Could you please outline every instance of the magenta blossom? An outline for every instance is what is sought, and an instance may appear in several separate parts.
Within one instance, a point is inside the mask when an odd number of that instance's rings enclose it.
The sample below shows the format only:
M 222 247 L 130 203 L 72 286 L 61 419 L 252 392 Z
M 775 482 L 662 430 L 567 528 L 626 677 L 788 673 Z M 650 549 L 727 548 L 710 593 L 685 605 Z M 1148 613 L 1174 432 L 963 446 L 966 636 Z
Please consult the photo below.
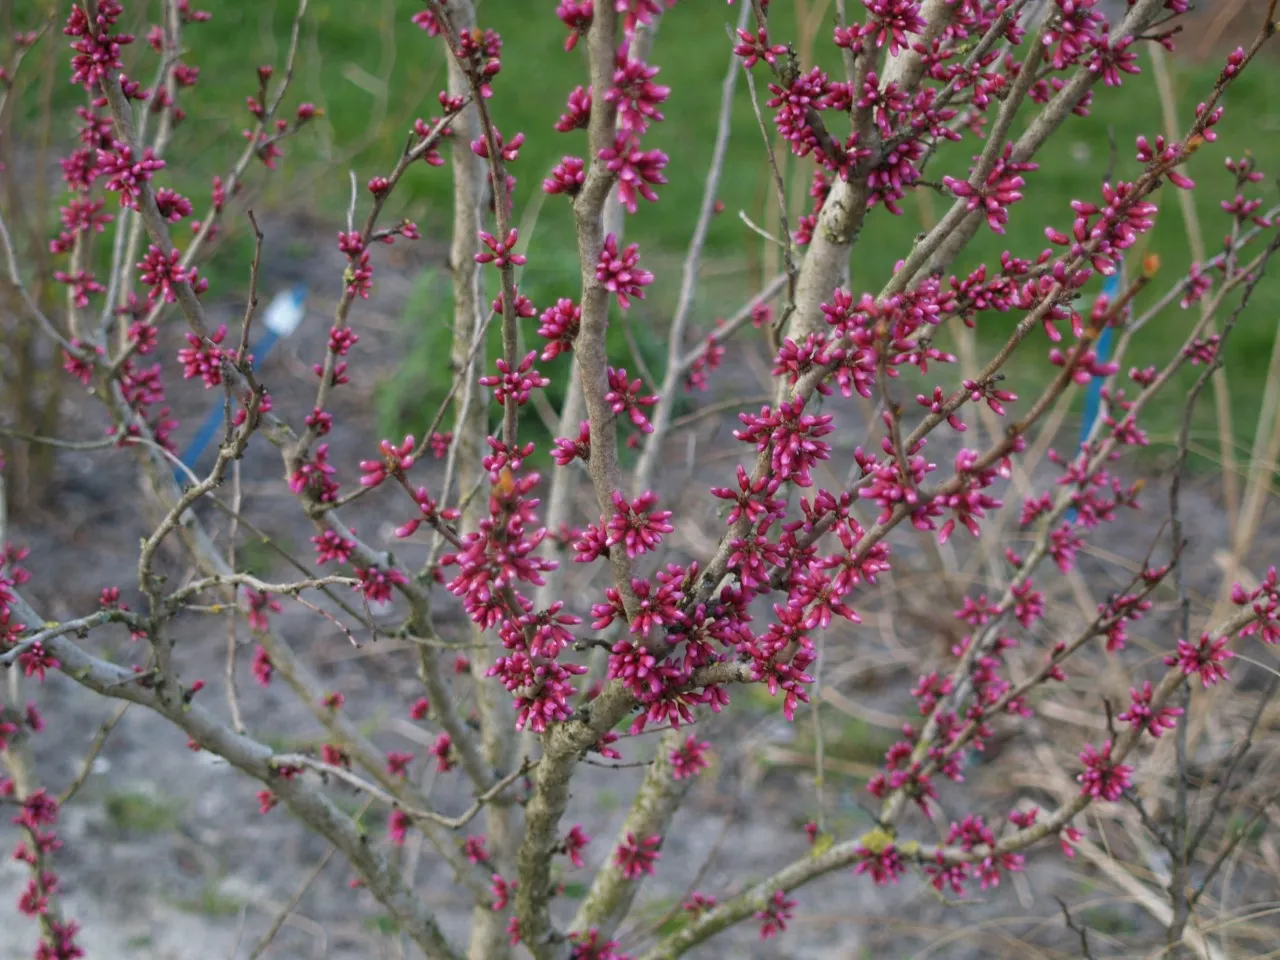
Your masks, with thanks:
M 643 381 L 638 378 L 630 382 L 625 368 L 618 369 L 608 368 L 607 375 L 609 389 L 604 398 L 615 414 L 626 413 L 633 425 L 643 433 L 648 434 L 653 432 L 653 427 L 643 412 L 642 408 L 656 405 L 660 399 L 655 395 L 642 395 Z
M 659 849 L 663 839 L 656 835 L 640 839 L 629 833 L 624 842 L 615 849 L 614 861 L 627 879 L 637 879 L 646 875 L 652 875 L 655 870 L 655 863 L 660 857 Z
M 669 758 L 672 766 L 674 779 L 679 780 L 695 776 L 708 766 L 707 753 L 711 745 L 690 735 L 683 746 L 672 752 Z
M 575 824 L 566 836 L 563 843 L 565 853 L 574 867 L 582 868 L 586 865 L 582 856 L 582 852 L 591 841 L 591 837 L 586 834 L 581 824 Z
M 1117 720 L 1128 723 L 1151 734 L 1153 738 L 1159 738 L 1165 731 L 1174 729 L 1177 724 L 1176 718 L 1183 714 L 1183 709 L 1176 707 L 1161 707 L 1157 709 L 1152 708 L 1153 689 L 1150 681 L 1145 681 L 1141 690 L 1130 688 L 1131 703 L 1128 709 L 1117 716 Z
M 605 92 L 605 100 L 617 106 L 619 123 L 622 130 L 637 136 L 643 134 L 651 121 L 662 121 L 663 115 L 658 108 L 669 96 L 671 88 L 651 82 L 660 70 L 631 58 L 623 51 L 618 54 L 612 80 L 614 85 Z
M 620 253 L 615 235 L 611 233 L 606 238 L 596 266 L 596 280 L 604 285 L 607 290 L 616 294 L 619 305 L 624 310 L 631 306 L 631 298 L 644 299 L 644 287 L 653 282 L 653 274 L 639 267 L 638 245 L 633 243 Z
M 767 940 L 786 930 L 788 921 L 793 917 L 796 901 L 787 897 L 785 891 L 780 889 L 775 891 L 771 900 L 765 909 L 756 912 L 755 918 L 761 922 L 760 931 L 760 940 Z
M 658 195 L 652 186 L 665 184 L 667 180 L 661 172 L 668 162 L 668 156 L 660 150 L 641 150 L 634 141 L 620 135 L 613 146 L 600 151 L 599 158 L 617 178 L 619 200 L 630 214 L 637 211 L 637 195 L 649 201 L 657 201 Z
M 770 450 L 772 468 L 778 480 L 790 480 L 800 487 L 809 487 L 812 483 L 810 470 L 820 461 L 828 459 L 831 449 L 829 444 L 818 439 L 832 432 L 832 414 L 815 415 L 802 413 L 808 398 L 800 397 L 792 401 L 781 405 L 776 412 L 769 406 L 764 406 L 758 414 L 738 414 L 744 428 L 734 432 L 734 436 L 742 442 L 754 444 L 758 451 Z
M 1235 656 L 1227 647 L 1229 639 L 1226 635 L 1214 639 L 1209 633 L 1201 634 L 1198 644 L 1193 645 L 1182 639 L 1178 640 L 1176 654 L 1164 657 L 1164 662 L 1167 666 L 1178 667 L 1185 676 L 1199 674 L 1202 685 L 1206 689 L 1229 677 L 1225 664 Z
M 1099 752 L 1091 743 L 1078 755 L 1085 766 L 1085 770 L 1075 778 L 1081 785 L 1081 794 L 1096 799 L 1102 799 L 1113 802 L 1119 799 L 1131 784 L 1132 767 L 1114 762 L 1111 760 L 1112 744 L 1109 739 Z
M 622 544 L 628 556 L 633 557 L 655 549 L 662 541 L 663 534 L 672 532 L 673 526 L 668 522 L 672 516 L 671 511 L 652 509 L 658 504 L 658 496 L 648 490 L 629 503 L 620 491 L 614 491 L 613 498 L 615 512 L 606 524 L 608 535 L 606 542 L 608 546 Z

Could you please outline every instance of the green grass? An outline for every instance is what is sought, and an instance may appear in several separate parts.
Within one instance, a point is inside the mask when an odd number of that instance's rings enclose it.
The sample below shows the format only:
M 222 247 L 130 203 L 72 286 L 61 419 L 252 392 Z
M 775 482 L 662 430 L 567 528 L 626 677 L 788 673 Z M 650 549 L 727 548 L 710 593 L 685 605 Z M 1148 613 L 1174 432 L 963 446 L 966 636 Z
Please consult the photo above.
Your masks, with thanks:
M 1132 916 L 1127 915 L 1119 909 L 1106 907 L 1093 907 L 1080 911 L 1079 922 L 1087 930 L 1112 938 L 1133 937 L 1139 929 Z
M 378 935 L 388 937 L 396 935 L 401 930 L 398 923 L 392 916 L 381 914 L 366 916 L 362 921 L 362 926 L 370 932 Z
M 274 567 L 279 557 L 279 553 L 261 539 L 253 538 L 245 540 L 237 545 L 237 566 L 244 572 L 260 578 L 266 577 Z M 291 549 L 289 544 L 280 544 L 283 549 Z
M 281 169 L 267 178 L 256 164 L 250 180 L 259 206 L 307 202 L 311 211 L 336 223 L 345 216 L 349 169 L 362 181 L 391 167 L 414 117 L 432 115 L 444 77 L 441 45 L 409 24 L 417 0 L 384 0 L 355 7 L 343 0 L 312 0 L 304 25 L 292 104 L 309 99 L 324 108 L 324 117 L 289 143 Z M 663 21 L 652 59 L 673 91 L 645 146 L 662 148 L 672 156 L 659 204 L 647 204 L 627 222 L 628 237 L 641 242 L 645 265 L 662 269 L 649 300 L 632 313 L 637 322 L 661 328 L 678 284 L 678 264 L 700 201 L 728 51 L 725 5 L 704 0 L 678 5 Z M 184 104 L 190 116 L 178 131 L 172 180 L 203 207 L 211 175 L 227 169 L 246 123 L 244 97 L 255 92 L 258 63 L 282 64 L 295 5 L 229 0 L 214 6 L 214 20 L 187 31 L 191 61 L 202 68 L 202 82 Z M 1003 238 L 984 228 L 954 269 L 961 274 L 980 262 L 994 263 L 1004 248 L 1032 255 L 1045 247 L 1044 225 L 1070 226 L 1072 198 L 1094 198 L 1110 155 L 1109 136 L 1118 144 L 1117 175 L 1134 176 L 1133 137 L 1163 131 L 1153 79 L 1144 57 L 1142 74 L 1115 91 L 1098 86 L 1091 118 L 1071 118 L 1043 153 Z M 586 133 L 559 134 L 550 129 L 572 87 L 584 80 L 583 51 L 563 52 L 564 29 L 547 7 L 531 17 L 528 0 L 483 0 L 480 21 L 500 31 L 507 41 L 491 107 L 498 126 L 509 135 L 523 129 L 528 139 L 517 164 L 516 217 L 535 198 L 543 176 L 564 153 L 583 153 Z M 1231 90 L 1218 138 L 1188 163 L 1210 255 L 1229 225 L 1217 205 L 1231 186 L 1221 160 L 1251 148 L 1268 177 L 1263 193 L 1274 201 L 1270 178 L 1280 167 L 1280 102 L 1272 95 L 1274 62 L 1258 62 Z M 749 265 L 758 278 L 763 242 L 734 215 L 741 209 L 766 226 L 764 205 L 771 188 L 759 132 L 743 83 L 735 102 L 729 157 L 719 193 L 727 211 L 713 222 L 705 251 L 709 262 Z M 420 331 L 401 379 L 381 393 L 383 424 L 419 428 L 441 398 L 447 323 L 422 323 L 422 316 L 446 316 L 439 275 L 406 306 L 407 321 Z M 1274 334 L 1268 319 L 1280 312 L 1280 282 L 1267 282 L 1257 291 L 1251 317 L 1237 329 L 1227 350 L 1238 432 L 1250 432 Z M 946 199 L 907 197 L 901 218 L 874 209 L 852 254 L 855 289 L 878 290 L 921 227 L 926 207 L 937 217 Z M 549 198 L 538 217 L 537 234 L 525 281 L 539 307 L 554 296 L 576 294 L 570 212 L 564 198 Z M 406 178 L 387 217 L 412 216 L 436 237 L 448 236 L 449 170 L 418 165 Z M 1184 272 L 1189 261 L 1182 219 L 1170 187 L 1149 247 L 1164 265 L 1138 309 Z M 227 238 L 219 261 L 205 269 L 225 296 L 242 292 L 252 248 L 240 223 Z M 1159 361 L 1189 328 L 1196 312 L 1174 310 L 1146 329 L 1129 359 L 1139 365 Z M 1217 65 L 1176 64 L 1181 123 L 1217 76 Z M 694 315 L 703 328 L 743 299 L 744 276 L 706 289 Z M 1047 341 L 1036 333 L 1015 365 L 1014 385 L 1024 389 L 1047 375 Z M 929 169 L 930 179 L 964 174 L 976 146 L 970 138 L 942 152 Z M 1018 318 L 987 314 L 979 324 L 981 356 L 990 356 Z M 1154 411 L 1153 434 L 1170 436 L 1176 427 L 1176 404 Z M 826 21 L 817 32 L 822 65 L 837 70 Z M 638 338 L 661 377 L 660 332 Z M 789 39 L 797 33 L 786 7 L 774 35 Z M 70 107 L 78 93 L 60 82 L 56 98 Z M 808 184 L 806 169 L 795 177 L 797 194 Z M 1184 391 L 1197 371 L 1191 369 L 1174 388 Z M 1210 422 L 1207 402 L 1197 429 Z
M 169 831 L 175 828 L 178 822 L 178 812 L 174 804 L 143 793 L 126 791 L 112 794 L 105 799 L 105 810 L 109 823 L 116 829 L 122 832 L 140 834 L 155 834 Z
M 238 915 L 243 905 L 241 900 L 223 893 L 219 881 L 212 879 L 205 883 L 196 897 L 175 902 L 175 906 L 186 913 L 214 918 L 228 918 Z
M 874 766 L 878 766 L 884 761 L 885 753 L 899 738 L 890 731 L 869 724 L 864 721 L 828 710 L 824 722 L 825 748 L 828 755 L 837 759 Z M 797 726 L 793 749 L 801 753 L 812 754 L 814 749 L 814 739 L 812 722 Z

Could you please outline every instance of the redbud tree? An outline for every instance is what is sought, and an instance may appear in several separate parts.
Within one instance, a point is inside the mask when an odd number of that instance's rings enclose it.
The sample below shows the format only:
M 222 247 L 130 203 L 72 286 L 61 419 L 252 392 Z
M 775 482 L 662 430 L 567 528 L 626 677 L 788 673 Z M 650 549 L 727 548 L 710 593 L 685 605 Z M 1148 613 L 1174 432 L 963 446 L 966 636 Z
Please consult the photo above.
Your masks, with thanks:
M 714 158 L 683 270 L 657 277 L 626 233 L 627 214 L 663 200 L 664 170 L 679 161 L 645 144 L 671 93 L 650 58 L 660 18 L 677 30 L 683 0 L 566 0 L 529 7 L 565 25 L 563 72 L 581 71 L 555 130 L 498 130 L 490 111 L 508 86 L 503 37 L 485 27 L 472 0 L 430 0 L 402 27 L 448 56 L 438 115 L 414 122 L 401 155 L 362 177 L 335 243 L 347 262 L 309 408 L 277 406 L 251 364 L 259 263 L 271 253 L 236 194 L 318 111 L 289 101 L 304 0 L 284 66 L 241 78 L 248 89 L 246 143 L 203 197 L 184 197 L 168 182 L 181 154 L 183 105 L 199 91 L 186 40 L 210 14 L 173 0 L 144 38 L 125 33 L 123 0 L 76 0 L 57 29 L 18 43 L 67 43 L 70 81 L 83 91 L 77 145 L 63 157 L 60 227 L 47 243 L 65 296 L 55 311 L 27 290 L 22 248 L 0 220 L 5 267 L 24 325 L 59 348 L 67 377 L 106 418 L 101 451 L 134 461 L 160 520 L 138 548 L 136 571 L 103 585 L 97 608 L 51 621 L 29 602 L 46 588 L 24 572 L 24 548 L 6 541 L 0 560 L 0 663 L 34 683 L 59 672 L 84 692 L 153 710 L 189 741 L 257 782 L 260 814 L 291 817 L 323 838 L 426 957 L 671 960 L 738 924 L 784 937 L 810 883 L 927 885 L 951 899 L 1005 890 L 1031 854 L 1076 857 L 1107 817 L 1132 813 L 1167 857 L 1155 908 L 1170 951 L 1213 955 L 1194 914 L 1246 832 L 1216 830 L 1267 699 L 1234 740 L 1215 779 L 1196 779 L 1186 759 L 1244 658 L 1265 658 L 1280 637 L 1280 581 L 1246 574 L 1237 536 L 1217 603 L 1193 603 L 1186 582 L 1187 535 L 1180 505 L 1192 414 L 1280 240 L 1251 159 L 1222 157 L 1239 192 L 1222 200 L 1226 239 L 1184 277 L 1160 278 L 1154 257 L 1124 263 L 1155 223 L 1159 199 L 1196 189 L 1184 163 L 1214 149 L 1226 93 L 1275 32 L 1274 0 L 1254 42 L 1231 53 L 1185 129 L 1115 146 L 1136 177 L 1109 174 L 1042 225 L 1047 243 L 956 274 L 951 267 L 980 232 L 1003 235 L 1060 129 L 1142 70 L 1144 48 L 1173 49 L 1185 0 L 1132 0 L 1109 20 L 1093 0 L 836 0 L 829 33 L 843 68 L 831 74 L 801 62 L 774 0 L 729 0 L 723 117 L 707 119 Z M 703 732 L 747 687 L 762 687 L 788 723 L 819 712 L 822 659 L 879 643 L 867 618 L 891 580 L 923 565 L 927 592 L 970 560 L 983 571 L 948 615 L 955 638 L 901 690 L 915 715 L 858 794 L 875 826 L 848 834 L 825 819 L 820 776 L 813 820 L 771 875 L 726 890 L 691 889 L 678 922 L 625 943 L 623 923 L 673 842 L 673 818 L 718 748 Z M 371 440 L 350 463 L 330 456 L 333 396 L 361 375 L 361 306 L 377 282 L 381 247 L 418 240 L 416 224 L 387 215 L 405 172 L 421 163 L 452 179 L 453 385 L 425 436 Z M 694 323 L 700 260 L 728 151 L 728 110 L 743 96 L 757 109 L 773 187 L 784 192 L 775 143 L 812 171 L 811 212 L 759 228 L 779 246 L 784 269 L 711 330 Z M 421 690 L 398 708 L 434 738 L 423 757 L 376 744 L 359 721 L 374 705 L 325 687 L 272 621 L 297 602 L 359 643 L 374 643 L 389 609 L 414 651 Z M 59 794 L 40 783 L 41 712 L 13 701 L 0 719 L 1 784 L 31 877 L 17 909 L 38 919 L 37 958 L 84 957 L 93 938 L 59 904 Z M 275 446 L 289 495 L 315 531 L 301 578 L 273 583 L 240 569 L 201 507 L 252 443 Z M 326 731 L 322 748 L 285 754 L 247 732 L 237 712 L 188 672 L 172 630 L 181 617 L 246 621 L 256 681 L 287 688 Z M 769 402 L 741 402 L 718 480 L 684 496 L 660 470 L 681 428 L 675 406 L 726 380 L 725 360 L 743 337 L 761 339 L 772 363 Z M 512 191 L 526 137 L 562 138 L 568 152 L 541 184 L 549 202 L 571 207 L 581 286 L 537 304 L 519 286 L 552 238 L 526 245 Z M 1030 803 L 1011 786 L 996 816 L 965 799 L 966 757 L 1013 730 L 1053 751 L 1056 779 Z M 200 264 L 210 242 L 228 217 L 247 216 L 260 242 L 240 329 L 211 322 Z M 925 190 L 945 208 L 873 290 L 849 280 L 868 213 Z M 591 837 L 566 815 L 583 764 L 627 757 L 645 768 L 615 835 Z M 661 281 L 675 289 L 665 365 L 655 376 L 609 351 L 605 331 Z M 416 831 L 474 905 L 469 943 L 453 940 L 390 853 Z M 178 462 L 165 391 L 185 380 L 226 402 L 216 463 L 199 473 Z M 1076 563 L 1093 534 L 1129 514 L 1148 518 L 1142 559 L 1099 601 Z M 1148 443 L 1143 418 L 1157 403 L 1183 410 L 1174 468 L 1145 489 L 1130 454 Z M 1130 340 L 1180 308 L 1199 317 L 1158 366 L 1126 364 Z M 552 442 L 536 451 L 533 422 L 555 358 L 567 379 Z M 1059 436 L 1063 411 L 1092 382 L 1102 382 L 1102 412 L 1080 441 Z M 360 537 L 343 518 L 357 500 L 372 504 L 404 543 L 392 552 Z M 388 814 L 388 834 L 372 837 L 334 799 L 353 791 Z M 965 361 L 942 348 L 992 324 L 1007 333 L 992 353 Z M 443 809 L 424 786 L 428 774 L 465 782 L 471 804 Z M 1047 354 L 1053 371 L 1017 397 L 1009 375 L 1025 357 Z M 677 533 L 681 515 L 714 518 L 716 532 L 698 556 Z M 1057 579 L 1082 588 L 1085 609 L 1059 609 L 1045 588 Z M 98 638 L 109 628 L 130 633 L 132 660 L 105 657 Z M 933 173 L 940 147 L 965 143 L 973 162 Z M 1123 700 L 1072 678 L 1119 670 Z M 199 572 L 179 583 L 163 571 L 175 543 Z M 1061 723 L 1066 702 L 1098 718 L 1091 737 Z M 1153 636 L 1138 624 L 1159 605 L 1174 612 Z M 565 898 L 562 877 L 584 870 L 584 897 Z M 183 328 L 186 346 L 161 350 L 166 324 Z M 437 628 L 438 609 L 462 612 L 462 629 Z M 1096 277 L 1116 279 L 1110 295 L 1084 291 Z M 1190 394 L 1168 392 L 1186 368 L 1194 375 Z M 501 357 L 488 363 L 489 331 L 501 336 Z

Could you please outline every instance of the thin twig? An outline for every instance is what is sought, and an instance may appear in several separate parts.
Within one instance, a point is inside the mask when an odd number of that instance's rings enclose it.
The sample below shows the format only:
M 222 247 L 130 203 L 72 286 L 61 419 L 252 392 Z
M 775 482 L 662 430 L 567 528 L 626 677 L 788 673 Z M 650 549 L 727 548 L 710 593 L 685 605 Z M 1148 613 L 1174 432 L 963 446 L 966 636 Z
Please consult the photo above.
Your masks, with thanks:
M 539 761 L 527 759 L 515 770 L 494 783 L 492 787 L 480 794 L 466 811 L 454 817 L 445 816 L 430 810 L 408 806 L 386 791 L 346 768 L 323 762 L 302 754 L 281 754 L 273 757 L 270 762 L 274 768 L 305 767 L 343 781 L 391 807 L 399 809 L 412 819 L 424 820 L 448 829 L 459 829 L 471 821 L 487 804 L 515 782 L 525 776 L 537 765 Z
M 225 666 L 226 695 L 234 729 L 242 735 L 246 731 L 239 703 L 236 678 L 236 662 L 239 647 L 236 616 L 230 615 L 226 617 L 227 632 Z M 236 553 L 243 493 L 239 460 L 233 470 L 232 512 L 228 540 L 227 561 L 232 570 L 236 568 Z M 227 602 L 235 609 L 236 587 L 232 585 L 226 590 Z
M 1180 953 L 1183 933 L 1189 920 L 1192 905 L 1187 888 L 1190 869 L 1188 802 L 1187 738 L 1189 694 L 1184 676 L 1181 686 L 1182 711 L 1177 718 L 1175 741 L 1177 770 L 1175 810 L 1171 833 L 1172 863 L 1168 890 L 1173 906 L 1172 918 L 1167 930 L 1167 944 L 1175 957 Z M 1224 363 L 1226 343 L 1266 271 L 1270 259 L 1280 248 L 1280 234 L 1267 247 L 1263 263 L 1245 286 L 1239 303 L 1224 325 L 1214 358 L 1193 384 L 1184 406 L 1178 441 L 1176 461 L 1170 485 L 1169 506 L 1172 548 L 1176 551 L 1182 548 L 1182 522 L 1180 512 L 1180 493 L 1188 457 L 1191 420 L 1200 394 Z M 1176 564 L 1174 574 L 1179 597 L 1180 637 L 1189 640 L 1191 602 L 1181 564 Z
M 668 349 L 666 373 L 659 391 L 659 400 L 650 417 L 653 430 L 646 439 L 640 461 L 636 469 L 633 489 L 637 495 L 650 488 L 684 371 L 680 369 L 680 359 L 686 332 L 691 316 L 702 253 L 716 208 L 718 191 L 732 129 L 732 110 L 738 75 L 742 72 L 737 56 L 731 50 L 728 67 L 721 89 L 721 103 L 712 155 L 705 181 L 700 210 L 682 267 L 681 284 L 671 325 L 667 333 Z M 742 3 L 737 28 L 744 29 L 750 11 L 747 3 Z
M 324 869 L 336 851 L 336 848 L 331 846 L 323 855 L 288 902 L 277 914 L 268 930 L 259 940 L 249 955 L 248 960 L 258 960 L 269 947 L 289 917 L 298 906 L 305 894 Z M 373 798 L 369 797 L 353 817 L 355 823 L 360 823 L 373 802 Z
M 28 292 L 22 279 L 18 266 L 15 253 L 7 226 L 2 215 L 0 217 L 0 246 L 2 246 L 9 279 L 32 319 L 40 325 L 47 335 L 66 351 L 74 356 L 79 356 L 81 352 L 63 337 Z
M 46 437 L 25 433 L 8 427 L 0 426 L 0 435 L 25 442 L 74 451 L 85 451 L 105 449 L 122 444 L 116 438 L 108 438 L 92 441 L 73 441 L 50 437 Z M 126 439 L 122 442 L 126 444 L 133 441 Z
M 93 629 L 111 622 L 126 622 L 132 627 L 141 627 L 145 624 L 141 617 L 122 610 L 114 609 L 100 611 L 88 616 L 52 625 L 23 639 L 0 655 L 0 666 L 9 667 L 28 650 L 38 644 L 46 644 L 55 639 L 70 634 L 84 634 Z
M 125 701 L 102 723 L 81 764 L 76 776 L 58 797 L 59 808 L 65 806 L 78 792 L 92 771 L 93 766 L 111 732 L 119 722 L 131 704 Z
M 1061 898 L 1055 896 L 1054 898 L 1059 905 L 1068 929 L 1077 933 L 1080 943 L 1081 955 L 1088 960 L 1093 960 L 1093 954 L 1089 945 L 1087 928 L 1084 924 L 1078 925 L 1073 919 L 1067 905 Z
M 1259 698 L 1243 738 L 1232 752 L 1227 762 L 1226 769 L 1218 776 L 1218 787 L 1210 801 L 1208 813 L 1203 817 L 1200 825 L 1187 843 L 1187 858 L 1190 862 L 1196 855 L 1219 811 L 1239 765 L 1254 744 L 1254 738 L 1267 706 L 1280 690 L 1280 674 L 1273 676 L 1265 692 Z

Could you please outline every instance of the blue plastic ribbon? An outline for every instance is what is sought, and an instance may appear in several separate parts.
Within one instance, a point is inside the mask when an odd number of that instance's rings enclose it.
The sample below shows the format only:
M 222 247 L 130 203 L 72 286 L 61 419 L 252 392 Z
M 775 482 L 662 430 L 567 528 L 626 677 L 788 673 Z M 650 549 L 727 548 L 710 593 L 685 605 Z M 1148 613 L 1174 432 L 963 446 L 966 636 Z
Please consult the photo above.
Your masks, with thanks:
M 1088 440 L 1100 413 L 1102 390 L 1106 377 L 1098 374 L 1091 379 L 1086 392 L 1079 439 L 1079 446 L 1082 450 Z M 1096 342 L 1095 349 L 1098 365 L 1104 364 L 1108 361 L 1114 336 L 1114 328 L 1109 322 L 1101 331 Z M 1103 292 L 1113 306 L 1120 293 L 1123 271 L 1122 267 L 1106 278 Z M 1073 506 L 1067 513 L 1068 520 L 1075 522 L 1079 512 Z
M 257 372 L 271 350 L 279 340 L 291 334 L 304 315 L 307 292 L 305 285 L 299 285 L 278 295 L 269 307 L 264 318 L 265 332 L 251 348 L 253 372 Z M 212 406 L 180 460 L 186 468 L 193 470 L 219 434 L 224 424 L 224 402 L 220 400 Z M 186 472 L 180 468 L 175 468 L 175 478 L 181 483 L 186 477 Z

